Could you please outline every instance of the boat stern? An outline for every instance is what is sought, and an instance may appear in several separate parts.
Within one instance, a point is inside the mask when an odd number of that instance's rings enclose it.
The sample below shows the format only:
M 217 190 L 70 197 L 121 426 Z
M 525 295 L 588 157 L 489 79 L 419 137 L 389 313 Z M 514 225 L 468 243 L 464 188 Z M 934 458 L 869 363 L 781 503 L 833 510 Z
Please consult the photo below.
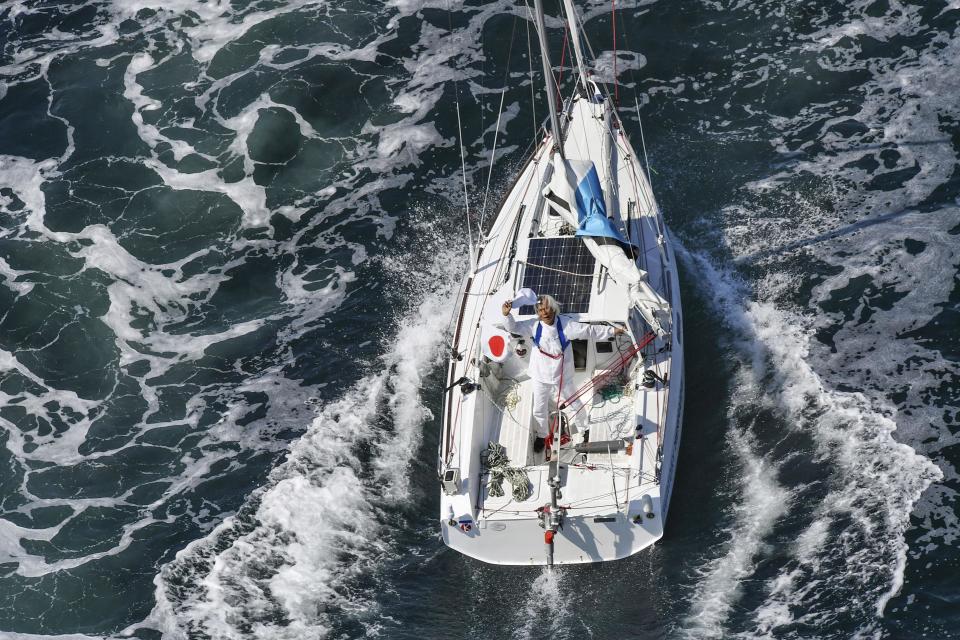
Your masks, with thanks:
M 663 534 L 661 519 L 655 512 L 645 513 L 638 500 L 636 513 L 622 512 L 609 515 L 566 516 L 553 538 L 553 564 L 576 564 L 615 560 L 630 556 L 648 547 L 661 538 Z M 506 565 L 550 565 L 546 535 L 549 531 L 542 526 L 540 517 L 531 518 L 481 519 L 465 527 L 460 519 L 452 519 L 442 522 L 441 529 L 443 541 L 452 548 L 468 556 L 488 563 Z

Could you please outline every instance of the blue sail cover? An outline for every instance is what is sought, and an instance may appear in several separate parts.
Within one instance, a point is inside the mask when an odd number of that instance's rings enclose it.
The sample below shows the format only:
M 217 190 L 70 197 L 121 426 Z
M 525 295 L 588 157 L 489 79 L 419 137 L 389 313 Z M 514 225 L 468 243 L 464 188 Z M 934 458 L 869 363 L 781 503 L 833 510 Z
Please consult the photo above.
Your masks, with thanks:
M 569 166 L 575 176 L 576 186 L 575 196 L 579 226 L 575 236 L 605 237 L 613 239 L 621 243 L 625 246 L 632 244 L 624 238 L 607 217 L 603 194 L 596 168 L 593 162 L 571 162 Z

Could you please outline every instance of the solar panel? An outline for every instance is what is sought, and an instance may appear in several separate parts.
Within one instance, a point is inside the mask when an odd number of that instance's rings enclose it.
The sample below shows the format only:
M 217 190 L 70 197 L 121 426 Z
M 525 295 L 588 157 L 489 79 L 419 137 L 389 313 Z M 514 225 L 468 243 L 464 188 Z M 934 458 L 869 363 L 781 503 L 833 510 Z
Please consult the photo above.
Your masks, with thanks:
M 558 238 L 535 238 L 529 240 L 529 249 L 524 270 L 522 286 L 531 288 L 539 295 L 552 295 L 560 303 L 562 313 L 588 313 L 595 263 L 595 259 L 580 238 L 572 237 L 560 237 Z M 531 315 L 535 313 L 533 305 L 521 306 L 519 311 L 520 315 Z

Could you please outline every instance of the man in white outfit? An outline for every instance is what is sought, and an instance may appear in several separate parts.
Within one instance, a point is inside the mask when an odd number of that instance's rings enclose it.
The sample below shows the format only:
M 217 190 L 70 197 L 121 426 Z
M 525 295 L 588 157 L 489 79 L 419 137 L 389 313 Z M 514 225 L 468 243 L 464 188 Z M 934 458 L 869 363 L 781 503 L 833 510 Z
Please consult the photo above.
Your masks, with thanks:
M 536 348 L 532 350 L 528 372 L 532 380 L 533 390 L 533 415 L 537 429 L 537 436 L 534 442 L 534 453 L 542 452 L 549 430 L 549 420 L 551 404 L 557 398 L 558 387 L 561 387 L 560 402 L 562 407 L 577 389 L 574 383 L 574 360 L 570 341 L 574 339 L 586 339 L 603 340 L 623 333 L 624 329 L 619 327 L 595 326 L 576 322 L 559 316 L 559 304 L 551 295 L 539 296 L 536 305 L 537 318 L 517 322 L 511 314 L 512 303 L 508 301 L 503 304 L 504 327 L 511 333 L 532 337 Z M 581 410 L 583 402 L 578 399 L 569 402 L 569 407 L 576 416 L 575 427 L 585 423 L 586 415 Z

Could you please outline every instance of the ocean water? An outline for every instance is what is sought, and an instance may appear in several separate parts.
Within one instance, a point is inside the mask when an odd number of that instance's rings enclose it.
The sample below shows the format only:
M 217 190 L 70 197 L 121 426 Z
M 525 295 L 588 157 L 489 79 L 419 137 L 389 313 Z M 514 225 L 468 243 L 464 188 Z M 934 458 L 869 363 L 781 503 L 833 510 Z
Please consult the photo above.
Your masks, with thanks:
M 580 4 L 602 77 L 619 79 L 621 117 L 639 148 L 641 115 L 653 182 L 681 260 L 688 385 L 683 441 L 666 538 L 654 548 L 622 562 L 555 570 L 485 566 L 446 549 L 438 539 L 435 457 L 444 362 L 467 243 L 459 142 L 464 144 L 471 225 L 486 222 L 546 113 L 538 64 L 525 5 L 511 2 L 224 0 L 5 1 L 0 11 L 0 636 L 80 638 L 960 638 L 960 121 L 960 4 L 955 0 L 816 0 L 794 4 L 756 0 L 618 1 L 614 42 L 609 3 Z M 563 48 L 562 23 L 549 20 L 556 63 Z M 482 205 L 495 135 L 498 143 L 485 216 Z

